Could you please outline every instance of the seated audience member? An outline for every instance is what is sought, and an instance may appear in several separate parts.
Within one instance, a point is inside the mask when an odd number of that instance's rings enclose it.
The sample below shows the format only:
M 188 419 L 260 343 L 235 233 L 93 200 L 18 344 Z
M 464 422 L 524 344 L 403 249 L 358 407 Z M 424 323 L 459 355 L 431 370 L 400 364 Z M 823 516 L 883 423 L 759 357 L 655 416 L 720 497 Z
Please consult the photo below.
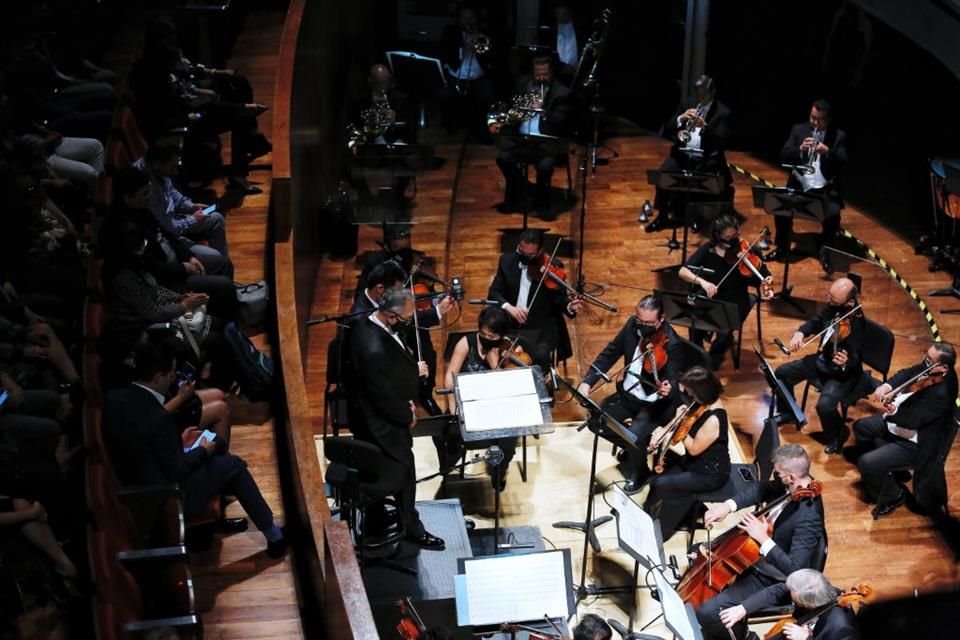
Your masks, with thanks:
M 127 387 L 110 392 L 106 399 L 104 411 L 104 437 L 111 461 L 123 484 L 179 483 L 184 495 L 184 514 L 188 519 L 204 512 L 211 499 L 222 494 L 235 495 L 246 512 L 267 540 L 267 556 L 280 559 L 288 547 L 283 531 L 274 521 L 273 514 L 263 497 L 244 460 L 232 454 L 220 453 L 216 442 L 201 438 L 196 446 L 185 451 L 185 443 L 197 434 L 190 428 L 180 431 L 175 418 L 164 406 L 165 394 L 176 380 L 176 362 L 173 351 L 161 344 L 146 343 L 137 346 L 134 353 L 134 382 Z M 229 523 L 230 530 L 245 530 L 245 524 L 239 526 Z

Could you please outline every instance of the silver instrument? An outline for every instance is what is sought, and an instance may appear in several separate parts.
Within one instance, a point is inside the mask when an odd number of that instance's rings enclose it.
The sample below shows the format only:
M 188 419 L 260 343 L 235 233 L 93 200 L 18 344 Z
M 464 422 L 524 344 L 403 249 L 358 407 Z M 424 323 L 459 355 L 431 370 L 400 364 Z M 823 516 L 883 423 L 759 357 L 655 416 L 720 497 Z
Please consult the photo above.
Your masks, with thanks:
M 677 138 L 682 144 L 687 145 L 691 141 L 693 133 L 697 127 L 697 126 L 693 118 L 689 118 L 684 123 L 677 133 Z M 698 103 L 696 107 L 696 113 L 699 118 L 704 119 L 706 115 L 706 104 Z
M 538 87 L 534 90 L 518 94 L 514 96 L 509 106 L 504 102 L 498 102 L 493 105 L 487 115 L 487 125 L 497 124 L 504 125 L 515 125 L 530 119 L 543 112 L 543 104 L 548 86 L 542 83 L 538 83 Z
M 361 111 L 359 124 L 350 123 L 347 127 L 347 149 L 352 149 L 356 146 L 364 144 L 382 135 L 395 123 L 396 115 L 388 101 L 386 91 L 374 95 L 373 102 L 370 107 Z
M 826 132 L 816 129 L 811 132 L 812 144 L 806 153 L 803 164 L 798 166 L 797 169 L 801 174 L 808 175 L 812 175 L 816 172 L 815 162 L 818 154 L 817 149 L 818 145 L 822 143 Z

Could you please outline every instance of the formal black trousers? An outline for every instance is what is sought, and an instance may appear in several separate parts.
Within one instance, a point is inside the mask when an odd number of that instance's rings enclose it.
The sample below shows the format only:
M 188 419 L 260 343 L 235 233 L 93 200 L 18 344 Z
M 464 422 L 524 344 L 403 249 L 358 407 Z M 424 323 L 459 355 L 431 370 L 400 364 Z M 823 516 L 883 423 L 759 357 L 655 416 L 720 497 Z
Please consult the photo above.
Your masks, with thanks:
M 621 390 L 605 399 L 600 407 L 616 420 L 625 426 L 637 438 L 636 443 L 637 449 L 628 446 L 621 437 L 604 426 L 600 431 L 600 436 L 626 451 L 624 463 L 625 473 L 628 480 L 644 479 L 649 474 L 648 455 L 647 450 L 653 430 L 668 420 L 676 403 L 668 398 L 651 403 L 635 399 Z
M 844 426 L 844 421 L 839 409 L 839 404 L 855 387 L 859 376 L 853 375 L 840 379 L 824 377 L 817 367 L 818 354 L 811 354 L 800 359 L 782 365 L 776 369 L 775 374 L 787 387 L 795 397 L 794 388 L 798 383 L 806 380 L 817 381 L 821 388 L 819 398 L 816 405 L 816 410 L 824 434 L 830 439 L 838 437 Z
M 664 473 L 651 477 L 650 488 L 644 508 L 651 516 L 659 520 L 662 537 L 664 543 L 670 539 L 683 519 L 697 502 L 696 494 L 718 490 L 728 481 L 727 475 L 710 475 L 684 470 L 679 464 L 667 468 Z
M 742 640 L 746 637 L 748 630 L 746 619 L 737 622 L 729 631 L 720 620 L 720 612 L 725 609 L 740 605 L 745 599 L 774 584 L 776 580 L 753 569 L 749 569 L 737 578 L 735 582 L 726 588 L 719 594 L 703 603 L 697 611 L 697 616 L 705 640 L 731 640 L 731 634 L 738 640 Z
M 891 470 L 915 465 L 918 449 L 917 444 L 893 434 L 889 430 L 883 416 L 878 415 L 857 420 L 854 424 L 854 433 L 856 440 L 856 448 L 861 454 L 857 460 L 857 466 L 860 472 L 866 496 L 873 502 L 881 503 L 895 499 L 898 488 L 891 480 L 884 488 Z M 881 495 L 886 490 L 887 495 Z

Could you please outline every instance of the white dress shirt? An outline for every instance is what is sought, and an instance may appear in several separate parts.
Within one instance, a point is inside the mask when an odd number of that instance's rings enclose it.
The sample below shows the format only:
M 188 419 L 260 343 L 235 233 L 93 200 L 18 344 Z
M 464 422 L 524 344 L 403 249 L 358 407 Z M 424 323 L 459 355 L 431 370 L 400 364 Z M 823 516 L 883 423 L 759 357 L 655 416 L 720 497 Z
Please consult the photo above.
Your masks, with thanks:
M 456 71 L 451 71 L 452 75 L 457 79 L 462 80 L 473 80 L 483 77 L 484 72 L 476 55 L 472 49 L 466 45 L 473 36 L 461 31 L 461 35 L 464 45 L 460 49 L 460 65 Z
M 576 65 L 578 62 L 578 44 L 573 22 L 557 23 L 557 51 L 560 62 L 566 65 Z
M 818 153 L 814 158 L 811 164 L 814 169 L 813 173 L 808 174 L 804 173 L 800 173 L 800 178 L 804 192 L 805 191 L 822 188 L 828 183 L 821 170 L 821 157 Z
M 637 399 L 644 402 L 655 402 L 660 399 L 656 389 L 647 394 L 646 387 L 640 381 L 643 370 L 643 359 L 640 358 L 640 349 L 639 344 L 634 352 L 632 360 L 628 370 L 628 375 L 625 377 L 624 388 L 629 390 L 628 393 Z
M 390 335 L 401 347 L 405 351 L 407 350 L 406 346 L 402 341 L 398 333 L 394 332 L 389 326 L 385 324 L 377 317 L 377 313 L 373 312 L 368 317 L 372 322 L 380 327 Z
M 905 428 L 886 420 L 886 424 L 889 432 L 894 435 L 914 443 L 918 443 L 918 436 L 916 430 Z M 897 409 L 898 407 L 916 392 L 905 392 L 896 396 L 893 403 Z

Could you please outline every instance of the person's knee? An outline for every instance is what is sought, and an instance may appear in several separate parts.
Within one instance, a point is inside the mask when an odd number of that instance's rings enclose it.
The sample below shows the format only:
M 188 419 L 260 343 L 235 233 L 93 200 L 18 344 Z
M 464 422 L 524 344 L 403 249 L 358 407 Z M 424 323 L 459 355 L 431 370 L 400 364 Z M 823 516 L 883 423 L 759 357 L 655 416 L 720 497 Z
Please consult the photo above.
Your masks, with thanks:
M 218 230 L 224 228 L 225 224 L 225 220 L 221 213 L 215 211 L 205 216 L 203 228 L 207 230 Z
M 817 401 L 816 408 L 817 414 L 821 416 L 834 413 L 838 411 L 839 398 L 835 395 L 831 394 L 821 394 Z

